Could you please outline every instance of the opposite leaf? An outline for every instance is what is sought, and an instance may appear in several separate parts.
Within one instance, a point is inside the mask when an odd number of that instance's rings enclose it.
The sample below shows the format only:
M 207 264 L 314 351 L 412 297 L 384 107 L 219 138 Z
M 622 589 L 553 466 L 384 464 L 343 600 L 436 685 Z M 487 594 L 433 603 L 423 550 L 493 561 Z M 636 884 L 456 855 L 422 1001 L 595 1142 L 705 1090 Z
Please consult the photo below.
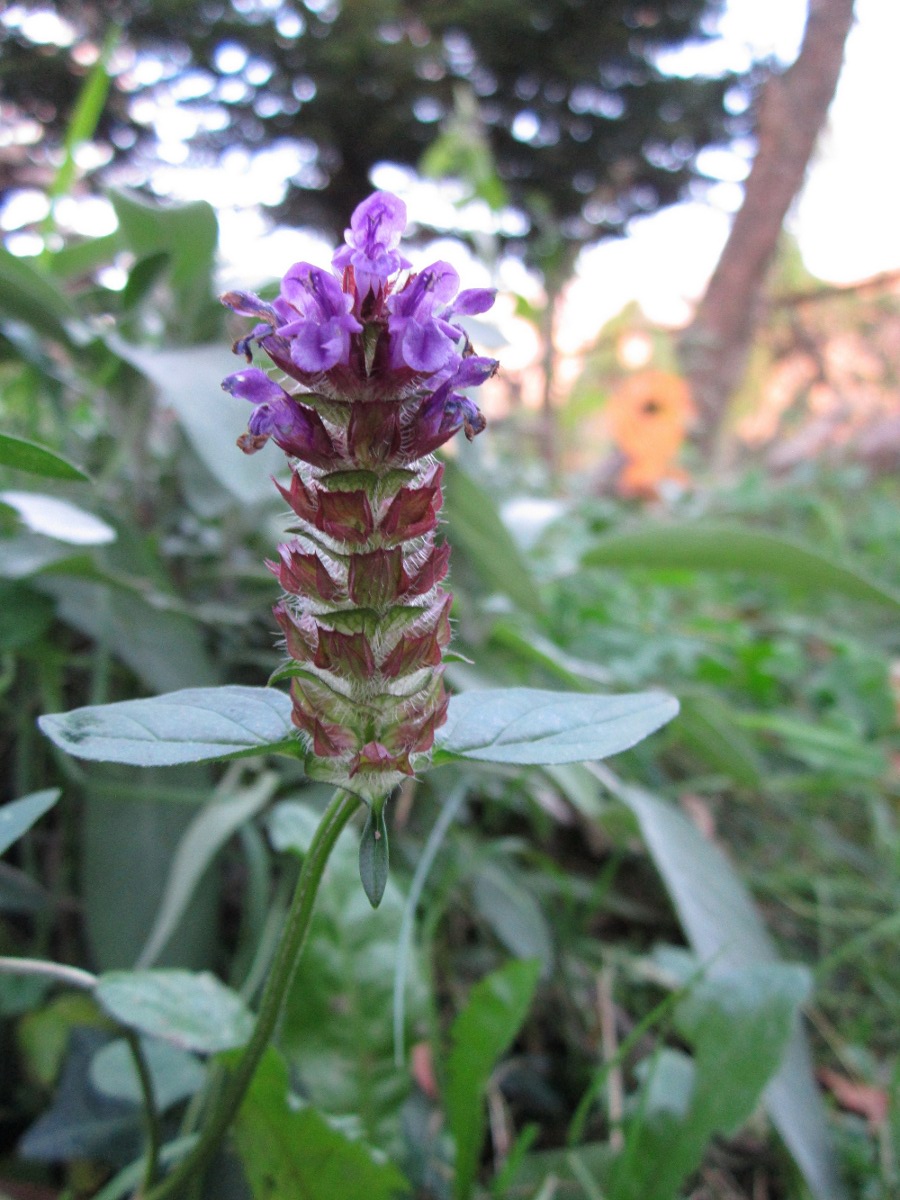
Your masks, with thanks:
M 447 724 L 437 733 L 435 762 L 450 756 L 489 762 L 522 765 L 552 765 L 602 759 L 630 748 L 669 721 L 678 713 L 678 701 L 662 692 L 610 695 L 583 693 L 561 693 L 525 688 L 466 692 L 451 699 Z
M 262 753 L 282 748 L 291 735 L 291 702 L 285 694 L 270 688 L 231 687 L 187 689 L 152 698 L 81 708 L 68 713 L 50 714 L 39 718 L 39 727 L 60 748 L 79 758 L 141 766 L 165 766 Z

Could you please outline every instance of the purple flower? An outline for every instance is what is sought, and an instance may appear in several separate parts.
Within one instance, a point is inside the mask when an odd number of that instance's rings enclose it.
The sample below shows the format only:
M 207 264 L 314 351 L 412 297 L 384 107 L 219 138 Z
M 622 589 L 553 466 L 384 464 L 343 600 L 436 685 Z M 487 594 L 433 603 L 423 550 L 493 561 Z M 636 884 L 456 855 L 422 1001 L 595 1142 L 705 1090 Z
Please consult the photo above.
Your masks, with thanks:
M 275 330 L 279 337 L 289 339 L 291 359 L 301 371 L 311 374 L 323 373 L 340 364 L 345 364 L 349 361 L 351 335 L 361 331 L 362 327 L 352 314 L 353 296 L 344 293 L 338 280 L 326 272 L 307 263 L 299 263 L 292 267 L 283 279 L 280 300 L 298 315 Z
M 383 292 L 390 276 L 412 264 L 396 250 L 406 224 L 406 206 L 400 199 L 389 193 L 374 193 L 359 205 L 352 215 L 350 228 L 345 231 L 346 245 L 338 249 L 333 256 L 333 265 L 342 272 L 350 265 L 353 269 L 358 299 L 361 304 L 370 291 L 376 296 Z
M 447 304 L 455 295 L 459 284 L 458 274 L 449 263 L 438 261 L 412 277 L 403 289 L 388 299 L 388 328 L 391 339 L 391 366 L 395 368 L 406 366 L 419 373 L 432 374 L 444 367 L 455 354 L 462 333 L 442 318 Z M 438 314 L 433 310 L 440 305 Z
M 318 466 L 332 466 L 337 458 L 337 452 L 332 439 L 318 414 L 295 400 L 260 369 L 251 367 L 224 378 L 222 388 L 234 396 L 249 400 L 255 406 L 248 423 L 249 442 L 239 443 L 247 450 L 259 449 L 266 439 L 271 438 L 289 455 Z
M 431 453 L 462 429 L 469 440 L 485 428 L 485 418 L 474 402 L 453 389 L 479 385 L 495 373 L 498 365 L 495 360 L 474 355 L 463 359 L 453 374 L 438 387 L 423 403 L 405 433 L 403 450 L 412 460 Z

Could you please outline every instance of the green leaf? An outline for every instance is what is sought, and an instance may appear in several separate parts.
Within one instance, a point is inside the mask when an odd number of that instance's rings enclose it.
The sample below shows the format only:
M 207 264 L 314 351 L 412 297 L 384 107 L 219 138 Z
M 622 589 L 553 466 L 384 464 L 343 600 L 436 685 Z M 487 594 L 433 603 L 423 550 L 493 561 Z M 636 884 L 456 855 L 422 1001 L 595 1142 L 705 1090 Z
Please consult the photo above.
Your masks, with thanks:
M 169 265 L 170 261 L 169 253 L 159 252 L 138 260 L 130 270 L 126 285 L 121 294 L 121 307 L 123 313 L 137 307 L 151 292 Z
M 539 618 L 545 611 L 539 599 L 537 586 L 513 538 L 501 519 L 491 496 L 454 462 L 446 460 L 444 467 L 445 514 L 448 518 L 452 545 L 459 549 L 488 587 L 509 597 L 519 609 Z
M 389 875 L 389 853 L 388 836 L 384 813 L 384 804 L 370 807 L 360 841 L 359 854 L 359 870 L 361 882 L 372 907 L 377 908 L 381 902 Z
M 29 1080 L 36 1082 L 46 1091 L 51 1091 L 59 1079 L 73 1032 L 82 1027 L 98 1028 L 104 1020 L 88 991 L 62 991 L 41 1007 L 40 996 L 18 1024 L 16 1034 L 17 1049 Z M 42 977 L 18 977 L 49 986 L 55 986 L 50 975 Z
M 79 894 L 91 958 L 100 972 L 132 967 L 157 918 L 175 853 L 191 822 L 214 791 L 208 768 L 195 766 L 135 768 L 108 764 L 89 764 L 85 770 L 85 792 L 79 843 Z M 200 882 L 182 919 L 153 965 L 194 970 L 209 969 L 216 960 L 219 919 L 220 882 L 209 872 Z
M 190 684 L 209 685 L 216 682 L 216 669 L 207 653 L 198 624 L 186 614 L 158 607 L 143 595 L 98 580 L 71 577 L 61 578 L 43 578 L 36 584 L 42 592 L 54 598 L 59 619 L 88 636 L 130 668 L 151 691 L 164 693 Z
M 185 299 L 189 295 L 200 301 L 208 294 L 218 237 L 218 224 L 214 208 L 204 201 L 165 205 L 151 203 L 132 193 L 121 191 L 110 194 L 124 240 L 139 259 L 161 252 L 168 253 L 172 261 L 171 276 L 173 288 Z
M 154 1099 L 158 1110 L 163 1113 L 176 1104 L 199 1091 L 206 1079 L 206 1070 L 194 1056 L 163 1041 L 141 1038 L 141 1045 L 153 1084 Z M 117 1039 L 102 1047 L 95 1055 L 90 1065 L 90 1081 L 94 1088 L 105 1096 L 138 1104 L 142 1103 L 144 1094 L 130 1048 L 124 1039 Z
M 55 281 L 42 273 L 29 262 L 13 255 L 0 245 L 0 313 L 34 327 L 39 333 L 71 345 L 77 313 Z
M 289 697 L 273 689 L 229 686 L 218 688 L 187 689 L 153 698 L 80 708 L 67 713 L 45 715 L 39 718 L 40 729 L 60 748 L 80 758 L 142 766 L 166 766 L 268 752 L 292 745 Z
M 637 818 L 645 841 L 670 894 L 688 938 L 712 976 L 735 968 L 777 962 L 777 954 L 745 889 L 726 857 L 677 810 L 642 790 L 621 785 L 604 770 L 601 778 Z M 765 1099 L 769 1113 L 817 1200 L 842 1200 L 846 1193 L 839 1179 L 819 1093 L 814 1079 L 807 1040 L 798 1027 L 789 1043 L 781 1068 L 767 1088 Z
M 124 1026 L 171 1043 L 185 1050 L 211 1054 L 244 1046 L 253 1031 L 254 1018 L 240 997 L 209 972 L 161 970 L 109 972 L 99 977 L 95 991 L 96 999 L 107 1013 Z
M 681 711 L 677 729 L 678 738 L 683 742 L 715 771 L 727 774 L 738 784 L 749 787 L 761 787 L 763 776 L 763 767 L 759 754 L 739 726 L 741 718 L 719 695 L 697 693 L 692 695 L 680 695 Z
M 0 434 L 0 465 L 54 479 L 85 481 L 89 478 L 82 470 L 51 450 L 30 441 L 7 434 Z
M 865 741 L 855 730 L 835 728 L 822 721 L 812 722 L 776 713 L 744 713 L 738 718 L 742 727 L 774 735 L 783 740 L 786 751 L 814 770 L 828 772 L 847 777 L 875 780 L 882 778 L 888 770 L 888 761 L 883 748 Z
M 247 456 L 236 450 L 235 441 L 246 429 L 250 409 L 247 403 L 224 392 L 220 380 L 245 365 L 220 344 L 161 351 L 137 348 L 113 339 L 114 350 L 156 385 L 165 404 L 173 410 L 196 453 L 217 482 L 242 504 L 257 504 L 275 496 L 270 476 L 284 469 L 284 455 L 272 444 L 253 456 Z
M 779 1067 L 801 1005 L 808 999 L 811 983 L 808 970 L 795 964 L 766 963 L 718 973 L 694 986 L 675 1011 L 675 1027 L 694 1049 L 697 1077 L 690 1108 L 693 1119 L 707 1128 L 733 1134 L 752 1112 L 764 1085 Z
M 331 1125 L 321 1113 L 310 1107 L 298 1109 L 289 1102 L 287 1067 L 271 1047 L 258 1068 L 234 1125 L 237 1146 L 254 1200 L 336 1200 L 360 1196 L 368 1200 L 395 1200 L 397 1193 L 409 1191 L 405 1179 L 392 1163 L 377 1160 L 364 1144 L 350 1139 Z
M 609 1200 L 672 1200 L 684 1179 L 700 1165 L 706 1147 L 713 1134 L 733 1134 L 752 1114 L 765 1085 L 780 1064 L 795 1023 L 799 1006 L 808 996 L 810 975 L 801 967 L 773 963 L 722 972 L 697 984 L 676 1009 L 675 1023 L 679 1033 L 694 1049 L 693 1060 L 668 1049 L 649 1062 L 643 1094 L 626 1131 L 626 1145 L 608 1186 Z
M 467 1005 L 457 1017 L 451 1029 L 452 1047 L 446 1063 L 447 1083 L 445 1100 L 448 1123 L 456 1143 L 455 1200 L 467 1200 L 472 1194 L 485 1132 L 484 1093 L 495 1066 L 514 1040 L 528 1012 L 540 974 L 541 964 L 534 960 L 519 960 L 511 962 L 482 980 L 472 988 Z
M 61 794 L 60 789 L 46 789 L 28 795 L 18 800 L 6 804 L 0 808 L 0 854 L 2 854 L 48 811 L 55 805 Z
M 137 961 L 138 967 L 148 967 L 153 963 L 172 935 L 187 910 L 202 877 L 222 847 L 239 827 L 256 815 L 272 796 L 278 778 L 273 773 L 265 773 L 250 787 L 230 796 L 216 798 L 198 814 L 185 833 L 174 856 L 157 918 Z
M 75 151 L 93 136 L 104 108 L 110 84 L 109 63 L 121 35 L 118 28 L 112 26 L 107 33 L 100 54 L 83 84 L 67 127 L 64 142 L 64 157 L 48 190 L 49 197 L 55 198 L 65 195 L 70 191 L 76 171 Z M 52 218 L 48 224 L 52 230 Z
M 27 1131 L 17 1147 L 19 1154 L 27 1160 L 50 1163 L 95 1158 L 105 1161 L 127 1159 L 133 1152 L 136 1137 L 140 1137 L 140 1114 L 133 1104 L 111 1099 L 91 1088 L 88 1073 L 90 1060 L 108 1036 L 96 1029 L 74 1028 L 71 1034 L 64 1070 L 51 1106 Z
M 542 975 L 545 979 L 551 974 L 555 958 L 553 938 L 550 927 L 539 904 L 525 882 L 502 864 L 492 862 L 478 862 L 472 878 L 473 901 L 481 917 L 491 928 L 501 943 L 514 955 L 520 958 L 540 960 L 542 966 Z
M 607 696 L 581 693 L 561 693 L 523 688 L 465 692 L 451 698 L 448 721 L 436 736 L 437 760 L 451 756 L 488 762 L 524 765 L 551 765 L 601 759 L 628 749 L 671 720 L 678 712 L 678 701 L 662 692 L 654 692 Z
M 305 1093 L 318 1108 L 359 1125 L 368 1142 L 393 1156 L 404 1153 L 401 1113 L 410 1091 L 410 1075 L 394 1065 L 392 1005 L 396 951 L 403 919 L 404 900 L 395 882 L 388 878 L 377 916 L 373 912 L 359 881 L 357 834 L 349 829 L 342 834 L 329 860 L 326 883 L 320 891 L 310 932 L 286 1006 L 280 1043 Z M 281 802 L 268 817 L 269 834 L 277 849 L 305 853 L 320 818 L 307 804 Z M 406 990 L 407 1036 L 410 1041 L 427 1014 L 420 957 L 412 952 Z
M 605 535 L 596 542 L 582 560 L 586 566 L 598 566 L 731 570 L 777 577 L 813 593 L 832 592 L 900 609 L 900 594 L 869 578 L 857 568 L 837 562 L 809 546 L 781 535 L 735 525 L 691 524 L 652 524 L 629 532 Z
M 71 546 L 31 532 L 11 537 L 0 537 L 0 578 L 11 579 L 24 579 L 49 569 L 89 561 L 83 551 L 76 550 Z

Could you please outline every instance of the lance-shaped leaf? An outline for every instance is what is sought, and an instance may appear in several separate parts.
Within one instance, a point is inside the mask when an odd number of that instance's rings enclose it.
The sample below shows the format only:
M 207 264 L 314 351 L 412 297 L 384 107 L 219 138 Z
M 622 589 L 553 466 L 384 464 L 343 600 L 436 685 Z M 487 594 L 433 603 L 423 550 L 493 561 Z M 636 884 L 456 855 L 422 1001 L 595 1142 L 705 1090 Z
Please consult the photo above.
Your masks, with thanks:
M 668 569 L 730 570 L 776 577 L 817 594 L 832 592 L 900 609 L 900 594 L 866 575 L 854 566 L 835 561 L 814 548 L 782 535 L 738 525 L 656 523 L 635 530 L 606 535 L 596 541 L 583 559 L 584 565 Z
M 457 756 L 480 761 L 525 765 L 552 765 L 602 759 L 630 748 L 671 720 L 678 712 L 678 701 L 662 692 L 609 695 L 562 693 L 524 688 L 466 692 L 451 699 L 447 724 L 437 732 L 435 763 Z
M 46 789 L 29 795 L 5 805 L 0 810 L 0 855 L 17 840 L 58 801 L 61 793 L 59 789 Z
M 290 698 L 273 689 L 232 686 L 219 688 L 186 689 L 157 697 L 77 709 L 67 713 L 51 714 L 38 718 L 41 729 L 55 744 L 76 757 L 141 766 L 164 766 L 265 753 L 272 750 L 290 751 L 292 743 Z
M 77 481 L 87 480 L 88 476 L 79 468 L 56 453 L 38 444 L 7 434 L 0 434 L 0 465 L 11 467 L 17 470 L 49 478 Z

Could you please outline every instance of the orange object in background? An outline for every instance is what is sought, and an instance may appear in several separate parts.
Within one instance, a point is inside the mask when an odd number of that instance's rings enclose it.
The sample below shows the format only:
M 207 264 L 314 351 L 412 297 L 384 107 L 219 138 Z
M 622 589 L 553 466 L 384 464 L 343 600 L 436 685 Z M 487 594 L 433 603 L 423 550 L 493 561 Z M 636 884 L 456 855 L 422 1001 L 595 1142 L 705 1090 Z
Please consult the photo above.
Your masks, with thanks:
M 615 444 L 625 457 L 626 462 L 616 486 L 622 495 L 657 498 L 661 482 L 687 483 L 690 477 L 674 463 L 686 436 L 694 409 L 687 383 L 677 375 L 657 370 L 648 370 L 628 377 L 612 394 L 606 412 L 609 427 Z

